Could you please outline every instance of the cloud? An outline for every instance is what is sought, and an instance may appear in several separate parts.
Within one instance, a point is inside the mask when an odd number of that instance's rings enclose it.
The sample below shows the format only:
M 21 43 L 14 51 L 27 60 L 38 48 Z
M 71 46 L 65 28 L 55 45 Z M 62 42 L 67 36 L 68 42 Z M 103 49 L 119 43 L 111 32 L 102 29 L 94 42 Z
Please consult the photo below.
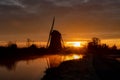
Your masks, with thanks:
M 116 14 L 119 10 L 120 6 L 119 7 L 120 3 L 120 0 L 0 0 L 0 6 L 3 6 L 0 9 L 1 11 L 0 12 L 4 14 L 4 11 L 8 13 L 10 12 L 11 13 L 12 11 L 12 14 L 23 14 L 21 13 L 28 14 L 33 14 L 44 13 L 45 11 L 48 12 L 48 11 L 51 12 L 54 10 L 54 11 L 59 9 L 61 11 L 65 9 L 66 8 L 70 8 L 83 11 L 86 12 L 90 13 L 89 12 L 97 13 L 100 14 L 98 13 L 110 12 L 115 13 L 116 11 Z
M 51 2 L 55 5 L 57 6 L 64 7 L 71 7 L 75 5 L 84 4 L 82 3 L 86 3 L 90 0 L 47 0 L 45 1 Z
M 24 13 L 25 15 L 31 13 L 29 14 L 33 13 L 31 14 L 39 12 L 41 8 L 42 11 L 41 5 L 43 5 L 44 4 L 42 0 L 0 0 L 0 13 L 3 14 L 1 13 L 5 14 L 3 13 L 16 14 L 14 15 L 19 14 L 20 14 Z
M 9 6 L 14 6 L 12 5 L 17 6 L 18 6 L 22 8 L 26 7 L 21 3 L 20 4 L 19 0 L 0 0 L 0 5 L 2 5 L 6 6 L 4 5 Z

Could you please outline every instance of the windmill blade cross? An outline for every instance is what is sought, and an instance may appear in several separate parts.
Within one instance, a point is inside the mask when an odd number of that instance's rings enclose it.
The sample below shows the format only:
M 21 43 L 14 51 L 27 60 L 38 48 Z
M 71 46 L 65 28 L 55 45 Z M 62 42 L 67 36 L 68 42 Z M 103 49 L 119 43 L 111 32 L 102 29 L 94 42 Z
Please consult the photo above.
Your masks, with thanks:
M 51 28 L 50 33 L 49 36 L 53 30 L 55 21 L 55 17 L 53 17 L 53 22 Z
M 50 31 L 48 40 L 46 48 L 47 47 L 48 48 L 51 37 L 51 34 L 53 30 L 55 21 L 55 17 L 54 15 L 52 25 Z

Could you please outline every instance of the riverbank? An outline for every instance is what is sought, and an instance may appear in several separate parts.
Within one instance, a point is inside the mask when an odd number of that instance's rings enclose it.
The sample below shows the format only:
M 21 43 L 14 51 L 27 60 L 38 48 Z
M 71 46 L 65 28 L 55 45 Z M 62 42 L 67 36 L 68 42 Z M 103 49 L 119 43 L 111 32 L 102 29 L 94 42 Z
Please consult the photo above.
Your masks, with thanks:
M 106 58 L 101 57 L 97 58 L 99 57 L 95 57 L 92 55 L 89 56 L 82 59 L 76 60 L 67 61 L 62 63 L 61 63 L 58 67 L 50 68 L 46 70 L 46 75 L 41 79 L 44 80 L 120 80 L 119 76 L 120 76 L 119 72 L 120 70 L 120 63 L 118 61 Z

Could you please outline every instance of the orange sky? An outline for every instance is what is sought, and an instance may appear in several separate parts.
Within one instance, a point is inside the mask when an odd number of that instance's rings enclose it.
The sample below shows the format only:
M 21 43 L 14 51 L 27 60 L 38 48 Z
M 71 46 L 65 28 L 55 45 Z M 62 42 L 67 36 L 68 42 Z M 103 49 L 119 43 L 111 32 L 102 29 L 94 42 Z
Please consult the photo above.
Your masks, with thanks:
M 97 37 L 101 39 L 119 39 L 120 37 L 120 32 L 119 34 L 120 26 L 120 1 L 118 0 L 1 0 L 0 3 L 0 41 L 26 41 L 27 38 L 30 38 L 31 40 L 38 41 L 47 41 L 49 32 L 52 22 L 53 15 L 54 16 L 56 16 L 56 19 L 54 29 L 56 29 L 61 32 L 62 35 L 64 40 L 67 41 L 74 41 L 85 40 L 89 40 L 93 37 Z

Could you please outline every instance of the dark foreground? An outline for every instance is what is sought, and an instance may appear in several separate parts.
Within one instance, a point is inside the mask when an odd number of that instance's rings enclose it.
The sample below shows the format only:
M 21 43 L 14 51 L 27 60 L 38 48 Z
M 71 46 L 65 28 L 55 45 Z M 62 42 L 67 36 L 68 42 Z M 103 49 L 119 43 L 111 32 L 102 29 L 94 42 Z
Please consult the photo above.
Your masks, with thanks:
M 115 48 L 111 48 L 105 47 L 98 45 L 92 46 L 91 45 L 87 47 L 89 48 L 85 50 L 83 49 L 83 54 L 86 55 L 83 59 L 76 60 L 66 61 L 62 63 L 57 67 L 53 67 L 46 70 L 46 75 L 41 79 L 44 80 L 120 80 L 120 62 L 117 61 L 115 57 L 107 57 L 111 55 L 119 56 L 120 58 L 120 50 L 118 50 Z M 25 48 L 20 49 L 13 46 L 14 47 L 7 47 L 9 48 L 1 47 L 0 50 L 0 65 L 5 66 L 9 69 L 11 69 L 16 63 L 17 62 L 23 60 L 28 60 L 32 58 L 32 59 L 37 58 L 44 55 L 56 54 L 60 53 L 64 54 L 68 54 L 72 52 L 76 52 L 81 53 L 82 51 L 66 50 L 66 49 L 61 52 L 57 52 L 57 53 L 52 51 L 45 48 L 37 48 L 33 47 Z M 10 62 L 10 66 L 9 64 Z
M 43 78 L 42 80 L 120 80 L 120 63 L 116 60 L 111 58 L 107 58 L 102 56 L 96 56 L 90 55 L 86 57 L 85 57 L 82 59 L 78 60 L 74 60 L 68 61 L 61 63 L 58 67 L 52 68 L 50 68 L 46 70 L 46 74 Z

